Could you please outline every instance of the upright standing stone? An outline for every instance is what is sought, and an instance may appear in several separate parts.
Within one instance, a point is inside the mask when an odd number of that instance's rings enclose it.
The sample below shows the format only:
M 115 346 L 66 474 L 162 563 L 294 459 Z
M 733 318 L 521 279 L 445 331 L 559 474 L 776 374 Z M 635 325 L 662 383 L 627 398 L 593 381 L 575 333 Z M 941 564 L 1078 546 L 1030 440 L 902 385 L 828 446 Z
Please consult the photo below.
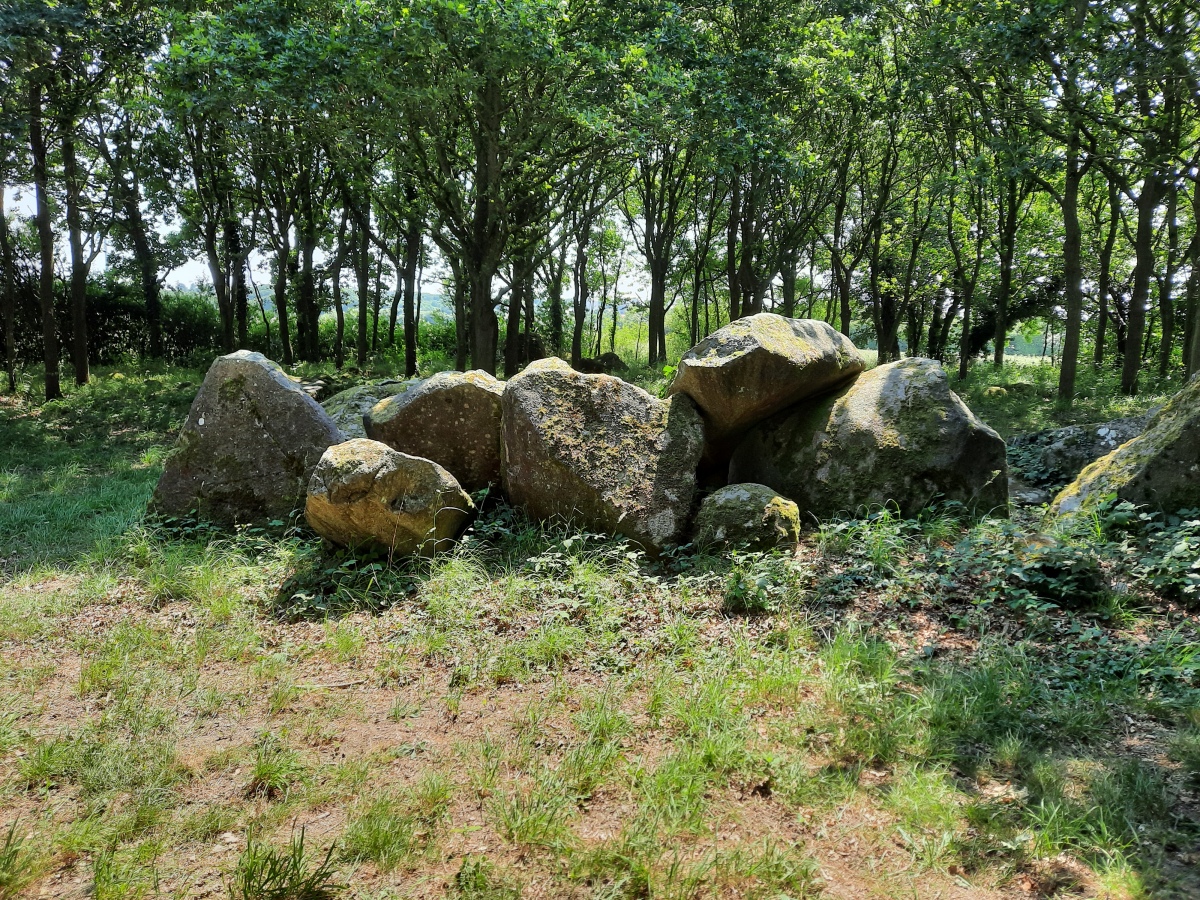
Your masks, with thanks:
M 501 400 L 505 385 L 484 371 L 438 373 L 424 380 L 412 382 L 402 391 L 382 400 L 368 411 L 364 418 L 366 436 L 407 454 L 432 460 L 446 468 L 468 492 L 474 492 L 501 481 Z
M 1007 507 L 1006 445 L 996 432 L 979 420 L 951 389 L 942 366 L 931 360 L 912 358 L 874 368 L 832 395 L 801 405 L 766 422 L 751 431 L 733 454 L 729 468 L 729 482 L 755 482 L 768 485 L 796 502 L 802 516 L 826 517 L 886 505 L 895 505 L 903 515 L 912 515 L 936 500 L 957 501 L 980 513 Z
M 510 499 L 536 517 L 570 519 L 583 528 L 627 536 L 654 552 L 679 541 L 689 521 L 696 485 L 696 471 L 703 444 L 703 425 L 691 401 L 682 395 L 663 401 L 613 376 L 580 374 L 558 358 L 535 362 L 507 383 L 503 404 L 504 485 Z
M 222 523 L 260 522 L 285 518 L 303 503 L 311 474 L 324 451 L 344 438 L 322 407 L 276 364 L 258 353 L 242 351 L 218 358 L 210 368 L 191 407 L 172 455 L 168 458 L 150 507 L 162 515 L 183 515 L 194 512 L 206 519 Z

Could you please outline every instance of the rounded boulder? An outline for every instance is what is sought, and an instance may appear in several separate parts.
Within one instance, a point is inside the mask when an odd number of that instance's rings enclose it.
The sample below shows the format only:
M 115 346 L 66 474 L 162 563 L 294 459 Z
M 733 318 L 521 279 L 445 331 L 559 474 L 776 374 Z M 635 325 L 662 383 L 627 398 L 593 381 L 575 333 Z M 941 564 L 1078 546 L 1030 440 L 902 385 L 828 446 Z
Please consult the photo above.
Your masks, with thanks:
M 475 511 L 471 500 L 447 469 L 427 459 L 402 454 L 381 443 L 367 439 L 354 439 L 329 448 L 322 456 L 312 475 L 304 514 L 313 530 L 335 544 L 352 547 L 378 547 L 395 553 L 429 555 L 451 548 Z
M 888 505 L 909 516 L 936 501 L 956 501 L 979 513 L 1006 508 L 1008 491 L 1006 447 L 997 433 L 978 419 L 951 389 L 942 366 L 931 360 L 911 358 L 873 368 L 839 391 L 779 415 L 752 430 L 734 452 L 729 467 L 729 482 L 751 481 L 768 485 L 798 504 L 801 514 L 823 518 Z
M 717 490 L 704 499 L 696 519 L 696 542 L 701 546 L 720 544 L 765 549 L 793 545 L 798 542 L 800 533 L 799 507 L 768 486 L 759 484 L 745 483 L 730 485 Z
M 438 373 L 426 379 L 406 383 L 405 389 L 380 401 L 365 414 L 364 423 L 365 435 L 403 453 L 432 460 L 446 468 L 468 492 L 474 492 L 499 482 L 501 477 L 501 399 L 504 393 L 504 384 L 483 371 Z
M 628 537 L 654 552 L 679 541 L 688 523 L 696 487 L 696 472 L 703 445 L 703 424 L 691 401 L 682 395 L 663 401 L 614 376 L 581 374 L 557 358 L 537 361 L 508 381 L 503 400 L 504 487 L 511 501 L 537 518 L 573 520 L 581 528 Z

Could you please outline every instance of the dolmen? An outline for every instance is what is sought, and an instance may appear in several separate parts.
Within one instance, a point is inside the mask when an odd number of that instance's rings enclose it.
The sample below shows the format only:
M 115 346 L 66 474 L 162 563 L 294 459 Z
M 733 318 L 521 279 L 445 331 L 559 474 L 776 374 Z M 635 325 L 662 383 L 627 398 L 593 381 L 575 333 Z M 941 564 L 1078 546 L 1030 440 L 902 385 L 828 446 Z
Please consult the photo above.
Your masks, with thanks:
M 258 354 L 239 352 L 216 360 L 205 379 L 152 501 L 156 510 L 173 516 L 191 512 L 226 523 L 284 518 L 302 505 L 312 529 L 337 545 L 381 548 L 393 554 L 432 554 L 452 547 L 475 513 L 475 500 L 485 491 L 501 494 L 536 519 L 568 521 L 586 531 L 623 536 L 654 554 L 689 541 L 708 546 L 794 546 L 803 523 L 889 505 L 908 516 L 938 501 L 954 501 L 980 514 L 1007 508 L 1005 442 L 966 407 L 936 361 L 911 358 L 869 369 L 850 340 L 825 323 L 764 313 L 736 321 L 707 337 L 683 357 L 663 399 L 611 374 L 578 372 L 560 359 L 541 359 L 504 383 L 483 372 L 453 372 L 353 389 L 327 401 L 337 421 L 276 365 Z

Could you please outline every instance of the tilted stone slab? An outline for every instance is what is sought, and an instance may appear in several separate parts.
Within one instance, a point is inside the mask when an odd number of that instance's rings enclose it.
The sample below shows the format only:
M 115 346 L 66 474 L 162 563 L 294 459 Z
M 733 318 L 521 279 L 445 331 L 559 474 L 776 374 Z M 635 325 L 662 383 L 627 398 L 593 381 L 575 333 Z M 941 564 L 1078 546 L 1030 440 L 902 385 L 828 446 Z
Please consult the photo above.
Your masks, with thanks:
M 685 393 L 693 399 L 704 417 L 712 454 L 728 456 L 729 440 L 777 413 L 841 385 L 866 368 L 863 360 L 851 341 L 823 321 L 787 318 L 767 312 L 734 321 L 705 338 L 682 357 L 668 393 Z
M 1051 511 L 1060 514 L 1076 514 L 1094 509 L 1109 496 L 1169 513 L 1200 508 L 1200 376 L 1194 378 L 1151 419 L 1145 431 L 1085 468 L 1074 481 L 1052 501 Z
M 283 519 L 303 504 L 309 480 L 323 452 L 344 438 L 322 407 L 275 363 L 260 354 L 243 350 L 218 358 L 210 368 L 191 407 L 174 450 L 166 462 L 150 506 L 160 515 L 179 516 L 194 513 L 205 519 L 226 524 Z
M 578 527 L 629 537 L 654 552 L 680 540 L 688 524 L 696 486 L 696 471 L 703 444 L 703 424 L 691 400 L 681 395 L 662 401 L 614 376 L 581 374 L 559 359 L 537 361 L 508 381 L 503 402 L 504 487 L 511 501 L 536 517 L 571 519 Z
M 908 517 L 935 501 L 957 501 L 980 513 L 1006 508 L 1008 485 L 1004 443 L 997 433 L 978 419 L 951 389 L 942 366 L 931 360 L 907 359 L 875 368 L 833 394 L 800 405 L 753 429 L 733 454 L 729 468 L 729 482 L 756 482 L 770 486 L 798 504 L 802 516 L 823 518 L 892 504 Z

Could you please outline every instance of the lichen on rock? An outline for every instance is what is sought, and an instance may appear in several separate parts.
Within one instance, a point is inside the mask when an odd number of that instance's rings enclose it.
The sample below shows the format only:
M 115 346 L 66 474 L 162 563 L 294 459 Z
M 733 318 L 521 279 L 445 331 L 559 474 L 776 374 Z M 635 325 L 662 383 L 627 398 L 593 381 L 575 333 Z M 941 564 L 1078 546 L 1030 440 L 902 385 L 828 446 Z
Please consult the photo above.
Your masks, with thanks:
M 400 452 L 433 460 L 446 468 L 471 493 L 500 482 L 501 401 L 505 385 L 483 371 L 438 373 L 426 379 L 407 383 L 405 389 L 371 407 L 364 416 L 365 436 L 384 443 Z
M 664 402 L 614 376 L 579 374 L 560 359 L 536 361 L 508 382 L 503 398 L 503 484 L 510 499 L 536 517 L 573 520 L 578 526 L 629 537 L 655 552 L 679 540 L 688 523 L 695 490 L 695 475 L 704 437 L 700 418 L 689 398 L 679 395 Z
M 1112 498 L 1170 513 L 1185 509 L 1200 508 L 1200 377 L 1195 377 L 1150 420 L 1144 432 L 1088 466 L 1051 503 L 1051 513 L 1069 515 L 1089 512 L 1106 500 Z
M 174 450 L 167 461 L 151 502 L 152 511 L 172 517 L 194 513 L 208 520 L 228 524 L 283 519 L 303 503 L 309 477 L 326 448 L 343 440 L 342 434 L 323 409 L 275 363 L 258 353 L 241 351 L 218 358 L 210 368 L 191 407 Z
M 316 533 L 336 544 L 352 547 L 376 547 L 396 553 L 429 556 L 451 547 L 475 511 L 471 499 L 449 472 L 435 462 L 395 451 L 381 443 L 367 439 L 356 439 L 328 448 L 313 473 L 305 507 L 306 518 Z
M 726 486 L 715 491 L 703 500 L 696 521 L 696 543 L 702 547 L 719 544 L 764 549 L 794 545 L 799 541 L 800 526 L 798 505 L 764 484 L 743 483 Z
M 791 319 L 768 312 L 737 320 L 709 335 L 682 357 L 670 388 L 670 394 L 684 393 L 693 399 L 704 417 L 710 457 L 727 459 L 734 438 L 765 419 L 808 398 L 822 394 L 856 376 L 866 365 L 850 340 L 820 320 Z
M 403 380 L 389 379 L 355 386 L 342 391 L 321 402 L 322 406 L 348 439 L 365 437 L 364 419 L 369 411 L 382 400 L 404 392 L 420 382 L 416 380 Z

